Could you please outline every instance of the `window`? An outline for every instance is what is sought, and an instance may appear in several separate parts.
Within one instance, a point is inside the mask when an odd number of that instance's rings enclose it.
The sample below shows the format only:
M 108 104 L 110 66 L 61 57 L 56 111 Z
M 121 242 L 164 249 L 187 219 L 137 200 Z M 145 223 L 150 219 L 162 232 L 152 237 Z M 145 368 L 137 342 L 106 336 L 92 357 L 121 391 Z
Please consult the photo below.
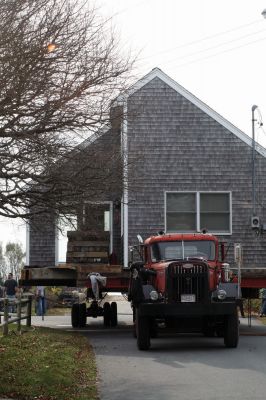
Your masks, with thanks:
M 161 242 L 153 243 L 151 247 L 151 257 L 153 262 L 157 262 L 162 260 L 183 259 L 187 257 L 201 257 L 207 260 L 215 260 L 215 242 L 210 240 L 203 240 L 205 241 L 197 240 L 192 241 L 182 241 Z
M 211 232 L 230 232 L 230 198 L 229 193 L 200 193 L 200 231 L 204 228 Z
M 231 196 L 230 192 L 166 192 L 166 198 L 165 202 L 166 206 L 166 232 L 191 232 L 200 231 L 206 228 L 208 232 L 219 234 L 231 234 Z

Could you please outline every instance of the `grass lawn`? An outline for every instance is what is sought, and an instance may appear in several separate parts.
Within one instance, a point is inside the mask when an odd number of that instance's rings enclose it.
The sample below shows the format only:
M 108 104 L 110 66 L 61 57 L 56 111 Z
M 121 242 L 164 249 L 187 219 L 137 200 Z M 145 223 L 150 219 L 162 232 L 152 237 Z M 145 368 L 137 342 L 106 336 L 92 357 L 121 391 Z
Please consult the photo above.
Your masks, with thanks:
M 5 337 L 1 336 L 2 333 L 0 329 L 0 394 L 12 398 L 22 400 L 93 400 L 98 399 L 96 384 L 96 367 L 94 355 L 85 337 L 76 333 L 68 333 L 45 328 L 29 328 L 28 330 L 24 327 L 23 335 L 18 335 L 15 330 L 10 330 L 10 334 Z
M 71 315 L 71 308 L 69 307 L 57 307 L 55 308 L 50 308 L 46 311 L 45 315 L 50 316 L 64 316 Z
M 258 319 L 261 321 L 265 326 L 266 324 L 266 317 L 262 317 Z

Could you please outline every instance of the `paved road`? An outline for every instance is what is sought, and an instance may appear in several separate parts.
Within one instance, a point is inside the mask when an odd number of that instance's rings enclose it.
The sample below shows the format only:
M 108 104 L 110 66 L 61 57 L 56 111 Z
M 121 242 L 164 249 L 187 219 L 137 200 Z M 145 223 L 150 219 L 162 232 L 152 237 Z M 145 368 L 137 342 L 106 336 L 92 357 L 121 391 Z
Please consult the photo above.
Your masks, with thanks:
M 132 320 L 128 303 L 121 302 L 118 307 L 120 326 L 116 329 L 104 329 L 100 320 L 92 320 L 90 327 L 82 331 L 87 335 L 95 350 L 99 372 L 100 392 L 102 400 L 134 399 L 157 400 L 230 400 L 264 400 L 266 395 L 266 327 L 254 321 L 252 328 L 247 328 L 247 320 L 241 320 L 241 334 L 239 347 L 235 349 L 225 349 L 222 339 L 210 339 L 197 336 L 187 337 L 177 336 L 165 337 L 152 340 L 152 348 L 147 352 L 141 352 L 137 350 L 135 340 L 132 336 L 130 324 Z M 61 317 L 56 323 L 53 317 L 46 317 L 44 323 L 50 325 L 55 325 L 59 328 L 69 329 L 70 322 L 68 318 Z

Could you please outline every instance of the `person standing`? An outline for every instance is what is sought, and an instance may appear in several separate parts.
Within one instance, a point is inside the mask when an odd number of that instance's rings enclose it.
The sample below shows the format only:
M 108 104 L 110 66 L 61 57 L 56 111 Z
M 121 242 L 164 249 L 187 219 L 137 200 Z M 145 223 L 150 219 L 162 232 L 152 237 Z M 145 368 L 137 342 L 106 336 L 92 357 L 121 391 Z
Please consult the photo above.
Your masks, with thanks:
M 36 314 L 39 316 L 44 316 L 44 315 L 46 311 L 45 291 L 45 290 L 44 286 L 37 286 L 36 289 Z
M 262 288 L 261 291 L 261 298 L 262 300 L 260 313 L 260 317 L 263 317 L 264 314 L 266 317 L 266 288 Z
M 17 281 L 13 278 L 13 274 L 9 272 L 7 280 L 4 283 L 4 289 L 6 297 L 10 300 L 9 301 L 13 303 L 14 302 L 16 298 L 16 294 L 18 286 L 18 285 Z M 9 306 L 9 311 L 10 313 L 14 313 L 15 312 L 15 308 L 14 304 L 13 304 Z
M 0 311 L 2 311 L 3 307 L 3 305 L 1 299 L 2 298 L 4 297 L 4 289 L 0 284 Z M 0 319 L 1 321 L 1 316 Z

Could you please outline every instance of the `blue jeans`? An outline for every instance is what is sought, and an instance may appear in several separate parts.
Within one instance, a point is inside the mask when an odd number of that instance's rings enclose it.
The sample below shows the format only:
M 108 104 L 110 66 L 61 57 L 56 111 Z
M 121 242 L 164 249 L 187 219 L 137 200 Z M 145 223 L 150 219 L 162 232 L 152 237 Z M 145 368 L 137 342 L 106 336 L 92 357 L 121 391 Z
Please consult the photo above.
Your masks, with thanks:
M 12 304 L 13 305 L 9 305 L 8 310 L 9 313 L 15 313 L 16 311 L 16 306 Z M 15 300 L 16 300 L 16 296 L 14 295 L 7 295 L 8 300 L 12 302 Z
M 36 314 L 39 316 L 41 316 L 45 314 L 46 310 L 46 304 L 45 297 L 39 297 L 37 301 L 37 307 Z
M 266 298 L 263 298 L 262 301 L 260 314 L 265 315 L 266 315 Z

